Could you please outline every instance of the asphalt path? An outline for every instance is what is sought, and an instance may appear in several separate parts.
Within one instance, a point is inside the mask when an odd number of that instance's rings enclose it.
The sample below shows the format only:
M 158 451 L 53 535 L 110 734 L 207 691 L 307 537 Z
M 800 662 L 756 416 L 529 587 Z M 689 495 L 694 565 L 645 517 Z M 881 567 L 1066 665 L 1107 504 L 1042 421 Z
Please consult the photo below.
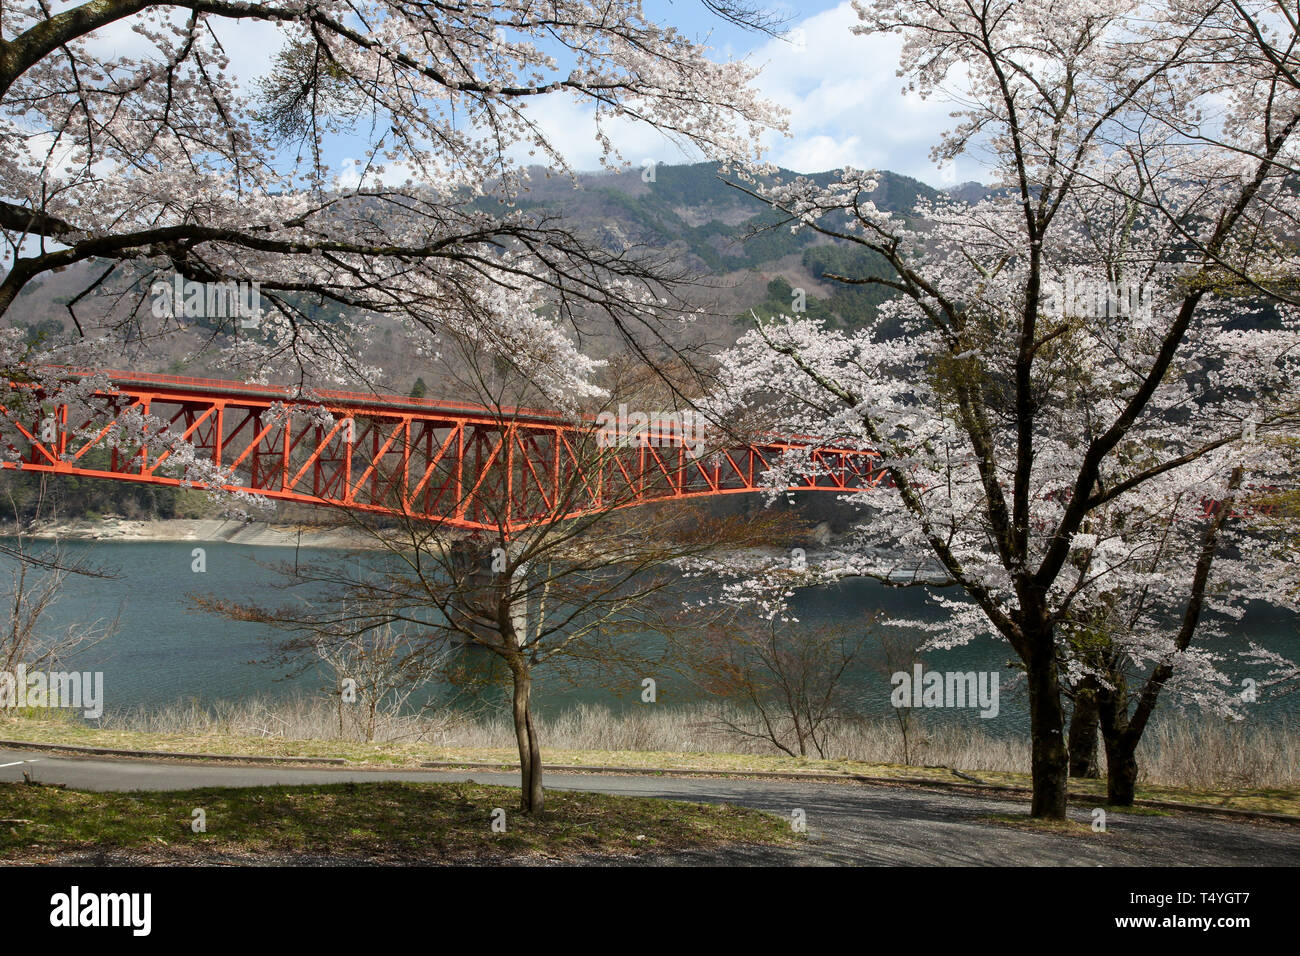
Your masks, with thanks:
M 854 783 L 588 774 L 550 772 L 545 777 L 546 788 L 741 805 L 771 811 L 794 821 L 802 810 L 809 840 L 797 848 L 748 848 L 642 857 L 641 861 L 666 864 L 730 863 L 828 865 L 1080 865 L 1085 866 L 1300 865 L 1300 826 L 1282 823 L 1248 822 L 1195 813 L 1164 815 L 1107 813 L 1105 833 L 1052 834 L 992 819 L 1012 815 L 1028 818 L 1027 802 L 956 791 Z M 519 786 L 519 775 L 507 772 L 394 770 L 304 769 L 288 766 L 219 765 L 115 758 L 85 758 L 25 751 L 0 751 L 0 782 L 18 782 L 28 772 L 35 781 L 89 791 L 177 790 L 200 788 L 383 781 L 462 782 Z M 1093 818 L 1090 807 L 1072 808 L 1070 817 L 1089 824 Z

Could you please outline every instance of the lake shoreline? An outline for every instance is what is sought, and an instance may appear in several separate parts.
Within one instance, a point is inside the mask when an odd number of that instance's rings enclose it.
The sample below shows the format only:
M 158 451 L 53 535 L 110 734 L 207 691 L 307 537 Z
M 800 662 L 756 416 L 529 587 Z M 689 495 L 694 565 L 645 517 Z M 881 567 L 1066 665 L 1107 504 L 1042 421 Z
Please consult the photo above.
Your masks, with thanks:
M 302 547 L 344 549 L 377 550 L 382 548 L 371 535 L 359 529 L 255 520 L 220 519 L 133 519 L 108 517 L 99 519 L 77 519 L 48 522 L 25 532 L 36 540 L 94 541 L 120 543 L 170 542 L 225 543 L 273 547 Z M 17 530 L 12 522 L 0 525 L 0 537 L 15 537 Z
M 373 535 L 359 528 L 261 520 L 211 518 L 131 519 L 111 515 L 96 519 L 79 518 L 44 522 L 35 528 L 25 528 L 23 533 L 34 540 L 124 543 L 166 543 L 173 542 L 224 543 L 268 547 L 300 547 L 330 549 L 380 551 L 386 549 Z M 829 543 L 831 536 L 818 527 L 804 550 L 806 554 L 818 553 Z M 14 522 L 0 522 L 0 538 L 18 537 L 18 529 Z M 752 547 L 744 550 L 752 555 L 770 555 L 785 552 L 774 547 Z

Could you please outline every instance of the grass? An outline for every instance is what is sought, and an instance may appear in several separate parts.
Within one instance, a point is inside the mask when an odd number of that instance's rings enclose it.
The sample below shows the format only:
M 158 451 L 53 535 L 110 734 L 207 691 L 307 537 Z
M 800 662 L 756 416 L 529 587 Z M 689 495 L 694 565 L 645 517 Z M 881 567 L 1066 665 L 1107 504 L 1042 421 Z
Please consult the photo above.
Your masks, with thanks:
M 1053 820 L 1035 819 L 1025 815 L 1005 814 L 993 814 L 979 818 L 983 822 L 996 826 L 1033 832 L 1044 832 L 1071 836 L 1104 838 L 1106 831 L 1094 831 L 1089 824 L 1071 820 Z
M 333 862 L 410 863 L 538 862 L 739 845 L 782 845 L 799 841 L 786 820 L 765 812 L 737 807 L 585 793 L 548 793 L 547 813 L 537 820 L 516 811 L 516 789 L 468 783 L 460 784 L 375 783 L 204 789 L 173 792 L 92 793 L 24 783 L 0 784 L 0 862 L 51 862 L 68 854 L 120 852 L 142 862 L 200 862 L 232 854 L 268 862 L 289 862 L 304 855 Z M 204 810 L 207 832 L 192 832 L 193 810 Z M 494 809 L 505 809 L 505 831 L 492 831 Z
M 1276 724 L 1235 723 L 1170 712 L 1148 726 L 1139 750 L 1143 784 L 1205 790 L 1300 789 L 1300 728 L 1284 720 Z M 553 752 L 655 754 L 725 754 L 740 757 L 780 757 L 780 751 L 765 741 L 739 736 L 720 727 L 716 710 L 702 705 L 641 706 L 615 711 L 599 706 L 582 705 L 539 715 L 540 737 Z M 345 710 L 343 728 L 337 706 L 311 697 L 282 699 L 252 699 L 203 707 L 190 703 L 111 714 L 101 722 L 102 729 L 159 733 L 202 740 L 217 736 L 300 742 L 323 741 L 336 750 L 365 739 L 355 719 L 357 709 Z M 993 736 L 980 725 L 933 721 L 916 714 L 910 747 L 905 755 L 896 724 L 886 718 L 846 722 L 831 729 L 825 753 L 836 760 L 871 765 L 926 765 L 957 768 L 975 773 L 1028 773 L 1030 761 L 1029 741 L 1024 736 Z M 504 715 L 472 717 L 440 709 L 421 716 L 381 717 L 373 739 L 390 744 L 399 756 L 407 744 L 419 751 L 434 747 L 463 752 L 512 752 L 515 736 Z M 745 712 L 734 709 L 728 716 L 738 723 L 747 723 Z
M 190 726 L 177 733 L 93 727 L 55 711 L 0 711 L 0 738 L 52 743 L 171 752 L 202 752 L 246 756 L 342 757 L 357 767 L 414 768 L 425 762 L 517 764 L 517 753 L 512 747 L 454 746 L 403 740 L 369 743 L 350 740 L 304 739 L 238 733 L 236 725 Z M 970 782 L 943 766 L 911 766 L 899 763 L 842 759 L 798 758 L 775 754 L 665 750 L 607 749 L 568 749 L 545 747 L 542 756 L 546 765 L 576 769 L 598 766 L 691 770 L 741 775 L 755 771 L 786 773 L 824 773 L 892 779 L 919 779 L 961 784 Z M 1294 815 L 1300 817 L 1300 786 L 1275 787 L 1180 785 L 1143 780 L 1137 788 L 1137 799 Z M 1032 784 L 1028 772 L 961 768 L 965 774 L 985 783 L 1028 789 Z M 1069 785 L 1072 795 L 1105 798 L 1105 780 L 1073 779 Z

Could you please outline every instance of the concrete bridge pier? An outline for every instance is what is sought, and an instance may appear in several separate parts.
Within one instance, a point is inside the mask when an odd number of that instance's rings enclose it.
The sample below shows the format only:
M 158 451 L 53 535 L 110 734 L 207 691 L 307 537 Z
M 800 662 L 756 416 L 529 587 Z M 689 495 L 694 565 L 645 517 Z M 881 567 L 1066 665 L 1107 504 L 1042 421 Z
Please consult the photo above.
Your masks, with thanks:
M 459 585 L 455 603 L 460 605 L 460 618 L 455 623 L 474 634 L 478 642 L 490 646 L 499 645 L 502 639 L 497 621 L 500 604 L 511 588 L 527 574 L 526 567 L 515 567 L 513 577 L 507 579 L 504 569 L 505 557 L 500 546 L 469 538 L 457 538 L 450 546 L 450 569 Z M 527 633 L 529 622 L 527 595 L 513 599 L 509 612 L 517 635 L 522 639 Z M 472 644 L 471 640 L 464 638 L 463 644 Z

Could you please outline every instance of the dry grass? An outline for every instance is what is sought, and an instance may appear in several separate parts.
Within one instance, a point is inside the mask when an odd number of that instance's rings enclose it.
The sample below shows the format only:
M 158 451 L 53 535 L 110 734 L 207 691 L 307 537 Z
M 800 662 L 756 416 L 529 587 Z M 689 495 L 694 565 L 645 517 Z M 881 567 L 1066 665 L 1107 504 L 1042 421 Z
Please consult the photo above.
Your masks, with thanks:
M 1143 783 L 1153 786 L 1197 788 L 1288 788 L 1300 785 L 1300 730 L 1288 723 L 1266 726 L 1170 718 L 1153 723 L 1144 738 L 1140 755 Z M 578 706 L 538 721 L 547 753 L 580 751 L 629 754 L 707 754 L 781 757 L 780 750 L 762 741 L 742 738 L 719 728 L 710 711 L 700 707 L 647 707 L 616 713 L 602 707 Z M 103 730 L 166 735 L 198 741 L 214 738 L 257 738 L 269 741 L 356 743 L 360 736 L 345 722 L 341 734 L 337 709 L 328 703 L 302 698 L 272 701 L 256 699 L 207 708 L 180 704 L 154 711 L 134 711 L 104 719 Z M 919 723 L 912 736 L 912 765 L 1015 774 L 1028 773 L 1030 753 L 1027 738 L 995 738 L 975 727 Z M 448 712 L 424 716 L 381 719 L 375 743 L 397 745 L 389 750 L 429 754 L 431 749 L 512 754 L 514 735 L 506 716 L 474 719 Z M 809 753 L 808 766 L 847 763 L 904 765 L 898 730 L 892 722 L 881 720 L 842 726 L 831 739 L 824 761 Z M 350 748 L 333 748 L 347 757 Z

